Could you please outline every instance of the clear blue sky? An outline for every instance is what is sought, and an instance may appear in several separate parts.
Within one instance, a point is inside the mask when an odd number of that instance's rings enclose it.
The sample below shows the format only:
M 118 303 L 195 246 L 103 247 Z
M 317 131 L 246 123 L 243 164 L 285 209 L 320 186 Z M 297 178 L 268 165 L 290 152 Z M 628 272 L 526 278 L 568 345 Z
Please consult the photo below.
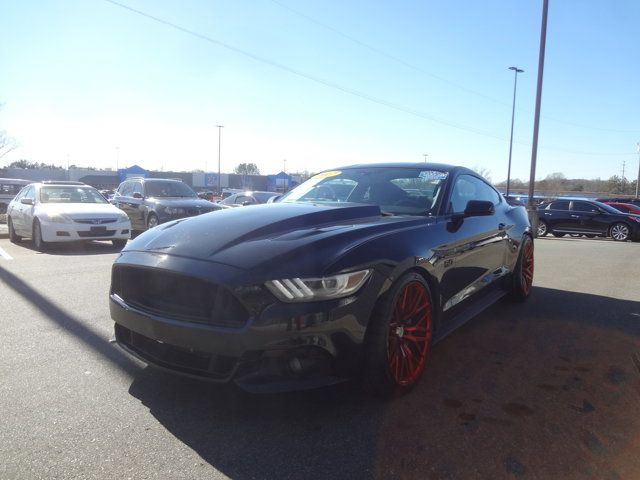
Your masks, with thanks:
M 229 171 L 240 162 L 255 162 L 263 173 L 276 173 L 286 164 L 287 171 L 313 171 L 351 163 L 393 161 L 422 161 L 425 152 L 429 160 L 487 168 L 495 182 L 506 178 L 513 77 L 507 66 L 516 65 L 526 71 L 519 76 L 512 177 L 528 179 L 542 0 L 389 1 L 235 0 L 118 0 L 127 5 L 212 39 L 204 40 L 102 0 L 23 0 L 3 3 L 0 36 L 0 128 L 16 137 L 21 146 L 0 161 L 3 165 L 20 158 L 49 163 L 115 167 L 118 154 L 120 167 L 136 163 L 147 168 L 217 170 L 218 140 L 216 124 L 222 124 L 222 171 Z M 638 167 L 636 144 L 640 139 L 640 2 L 636 0 L 550 0 L 549 20 L 537 178 L 559 171 L 570 177 L 604 178 L 621 173 L 624 160 L 628 178 L 636 178 Z

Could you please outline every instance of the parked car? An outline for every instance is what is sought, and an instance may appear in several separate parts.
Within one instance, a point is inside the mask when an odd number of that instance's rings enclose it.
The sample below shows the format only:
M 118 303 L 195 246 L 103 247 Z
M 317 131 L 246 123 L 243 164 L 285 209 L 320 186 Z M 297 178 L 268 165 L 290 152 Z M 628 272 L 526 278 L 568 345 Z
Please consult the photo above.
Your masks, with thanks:
M 534 260 L 532 231 L 524 208 L 510 206 L 493 186 L 468 168 L 421 163 L 352 166 L 320 173 L 283 196 L 276 204 L 240 208 L 166 224 L 144 233 L 128 245 L 113 266 L 109 304 L 117 343 L 131 354 L 169 371 L 215 382 L 233 382 L 251 392 L 310 388 L 334 383 L 362 374 L 369 389 L 384 396 L 407 391 L 418 382 L 430 355 L 432 345 L 507 293 L 516 301 L 526 300 L 532 288 Z M 326 199 L 347 186 L 350 193 L 340 201 Z
M 199 198 L 192 188 L 179 180 L 150 178 L 130 178 L 120 184 L 112 201 L 115 205 L 126 213 L 131 221 L 132 229 L 136 231 L 143 231 L 172 220 L 199 215 L 222 209 L 225 207 Z
M 268 200 L 272 197 L 277 196 L 277 193 L 264 191 L 244 191 L 233 193 L 228 196 L 219 203 L 230 206 L 243 206 L 267 203 Z
M 0 178 L 0 214 L 6 214 L 8 205 L 11 201 L 20 191 L 23 187 L 27 185 L 32 182 L 26 180 L 6 178 Z
M 115 195 L 115 191 L 110 189 L 102 189 L 104 190 L 100 190 L 100 192 L 107 201 L 112 202 L 113 199 Z
M 640 207 L 630 203 L 612 202 L 603 202 L 611 206 L 617 210 L 623 213 L 628 213 L 636 215 L 640 215 Z
M 606 204 L 596 201 L 559 199 L 539 206 L 538 236 L 544 236 L 550 233 L 558 237 L 568 234 L 581 234 L 589 237 L 602 236 L 608 236 L 617 241 L 640 240 L 640 216 L 625 214 Z
M 128 216 L 105 200 L 99 191 L 92 187 L 78 182 L 42 182 L 26 185 L 10 203 L 7 211 L 9 236 L 12 242 L 17 243 L 24 237 L 31 237 L 36 249 L 43 250 L 51 243 L 58 242 L 101 240 L 111 240 L 115 248 L 123 248 L 130 236 L 131 225 Z
M 640 198 L 618 197 L 610 197 L 608 198 L 599 198 L 595 200 L 597 201 L 607 203 L 612 202 L 632 204 L 636 206 L 640 207 Z

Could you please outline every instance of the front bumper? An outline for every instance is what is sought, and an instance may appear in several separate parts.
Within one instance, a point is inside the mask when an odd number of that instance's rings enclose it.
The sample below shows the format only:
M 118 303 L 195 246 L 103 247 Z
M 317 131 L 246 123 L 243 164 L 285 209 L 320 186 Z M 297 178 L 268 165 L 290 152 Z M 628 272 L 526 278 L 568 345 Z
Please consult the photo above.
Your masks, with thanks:
M 100 225 L 92 225 L 76 223 L 57 223 L 40 220 L 42 236 L 43 241 L 48 242 L 61 242 L 78 241 L 101 240 L 124 239 L 129 239 L 131 229 L 129 221 L 111 223 Z
M 356 295 L 338 300 L 300 304 L 286 304 L 279 301 L 264 289 L 263 295 L 269 299 L 257 312 L 254 307 L 247 323 L 237 328 L 216 326 L 170 318 L 148 312 L 128 304 L 114 292 L 110 296 L 110 312 L 115 324 L 115 334 L 118 345 L 145 362 L 172 372 L 212 382 L 232 382 L 251 392 L 264 392 L 294 390 L 322 386 L 338 382 L 353 376 L 359 368 L 367 324 L 384 281 L 383 276 L 374 274 Z M 208 263 L 181 258 L 173 267 L 188 271 L 197 271 L 198 267 L 189 263 Z M 209 264 L 209 271 L 216 269 Z

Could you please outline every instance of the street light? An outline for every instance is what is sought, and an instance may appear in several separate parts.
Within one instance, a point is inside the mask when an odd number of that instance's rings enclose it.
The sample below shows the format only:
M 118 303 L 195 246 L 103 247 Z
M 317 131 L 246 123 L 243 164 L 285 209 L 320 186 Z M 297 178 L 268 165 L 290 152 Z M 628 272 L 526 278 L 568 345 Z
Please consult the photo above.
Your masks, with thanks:
M 427 160 L 428 154 L 424 153 L 426 154 L 423 154 L 425 163 L 427 163 Z
M 509 197 L 510 187 L 510 182 L 511 164 L 512 156 L 513 134 L 514 127 L 515 109 L 516 100 L 517 80 L 518 73 L 522 73 L 525 71 L 513 66 L 508 69 L 514 71 L 514 82 L 513 97 L 512 114 L 511 125 L 510 144 L 509 148 L 508 169 L 507 181 L 506 196 Z
M 639 163 L 638 170 L 638 177 L 636 181 L 636 190 L 635 194 L 636 198 L 640 198 L 639 194 L 640 182 L 640 142 L 638 142 L 637 145 L 638 159 Z
M 222 197 L 221 184 L 221 129 L 224 127 L 221 125 L 216 125 L 219 131 L 219 139 L 218 160 L 218 195 Z

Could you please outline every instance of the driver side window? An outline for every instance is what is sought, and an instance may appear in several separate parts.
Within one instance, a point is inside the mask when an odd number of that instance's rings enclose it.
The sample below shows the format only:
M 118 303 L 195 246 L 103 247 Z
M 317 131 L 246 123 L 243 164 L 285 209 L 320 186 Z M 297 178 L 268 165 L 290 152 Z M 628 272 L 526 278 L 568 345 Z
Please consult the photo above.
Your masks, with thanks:
M 500 204 L 500 196 L 493 188 L 483 181 L 471 175 L 460 175 L 457 178 L 451 193 L 448 210 L 448 213 L 463 213 L 469 200 L 476 200 L 489 201 L 496 205 Z

